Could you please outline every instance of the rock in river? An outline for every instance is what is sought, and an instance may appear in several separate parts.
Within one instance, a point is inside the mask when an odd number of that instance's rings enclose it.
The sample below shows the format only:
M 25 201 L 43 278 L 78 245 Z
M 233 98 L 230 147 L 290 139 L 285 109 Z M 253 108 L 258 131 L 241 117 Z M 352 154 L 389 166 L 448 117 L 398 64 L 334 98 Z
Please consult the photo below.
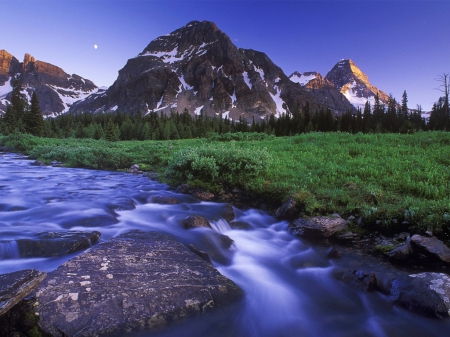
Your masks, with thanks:
M 289 229 L 292 234 L 304 237 L 315 239 L 321 239 L 330 237 L 343 230 L 347 229 L 347 222 L 343 218 L 331 216 L 332 217 L 319 216 L 321 217 L 313 217 L 308 219 L 300 218 L 294 221 L 293 222 Z
M 90 232 L 74 231 L 69 231 L 67 232 L 45 232 L 37 233 L 33 238 L 25 238 L 16 240 L 19 252 L 21 257 L 55 257 L 73 253 L 78 251 L 87 249 L 100 240 L 101 233 L 97 231 Z
M 172 321 L 209 310 L 215 307 L 228 304 L 241 297 L 242 291 L 231 281 L 222 275 L 209 264 L 188 250 L 185 246 L 166 235 L 154 232 L 130 231 L 106 242 L 102 243 L 62 265 L 54 271 L 49 273 L 47 278 L 38 289 L 36 296 L 37 301 L 36 310 L 40 317 L 40 325 L 43 330 L 55 336 L 68 335 L 96 336 L 106 334 L 122 335 L 164 326 Z
M 415 274 L 395 279 L 392 283 L 390 291 L 390 297 L 395 301 L 393 302 L 409 310 L 426 316 L 440 318 L 448 318 L 450 315 L 450 277 L 443 273 L 435 273 L 427 272 L 425 273 Z

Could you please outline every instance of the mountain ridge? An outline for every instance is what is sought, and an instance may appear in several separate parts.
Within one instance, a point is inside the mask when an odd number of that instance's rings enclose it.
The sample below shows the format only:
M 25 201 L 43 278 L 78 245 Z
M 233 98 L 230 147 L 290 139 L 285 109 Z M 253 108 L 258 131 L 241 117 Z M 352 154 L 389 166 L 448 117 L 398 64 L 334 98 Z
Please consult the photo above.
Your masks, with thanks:
M 5 50 L 0 50 L 0 112 L 6 112 L 6 106 L 10 103 L 12 91 L 11 81 L 14 77 L 18 79 L 22 88 L 21 91 L 29 104 L 31 101 L 31 97 L 34 90 L 39 98 L 40 107 L 44 116 L 55 116 L 68 111 L 70 106 L 75 102 L 84 98 L 100 89 L 91 81 L 75 74 L 69 75 L 61 68 L 49 63 L 37 60 L 26 52 L 22 63 L 10 53 Z

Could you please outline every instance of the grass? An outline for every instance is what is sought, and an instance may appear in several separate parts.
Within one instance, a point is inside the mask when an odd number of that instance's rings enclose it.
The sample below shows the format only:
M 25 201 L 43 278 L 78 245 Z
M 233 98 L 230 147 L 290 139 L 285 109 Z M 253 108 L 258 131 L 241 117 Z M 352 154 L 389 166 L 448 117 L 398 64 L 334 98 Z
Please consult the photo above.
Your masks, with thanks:
M 222 187 L 239 187 L 276 205 L 291 197 L 295 198 L 299 213 L 308 216 L 337 212 L 343 216 L 355 215 L 363 218 L 366 229 L 398 232 L 405 230 L 419 233 L 429 229 L 447 241 L 450 233 L 450 133 L 438 132 L 419 132 L 412 135 L 387 134 L 310 133 L 291 137 L 262 137 L 250 136 L 238 141 L 235 137 L 211 137 L 207 140 L 199 139 L 168 141 L 134 141 L 112 142 L 78 139 L 46 139 L 23 135 L 0 137 L 0 144 L 14 147 L 34 158 L 49 162 L 53 160 L 62 161 L 69 166 L 103 169 L 124 169 L 135 163 L 159 173 L 164 180 L 175 185 L 184 182 L 201 183 L 205 187 L 217 192 Z

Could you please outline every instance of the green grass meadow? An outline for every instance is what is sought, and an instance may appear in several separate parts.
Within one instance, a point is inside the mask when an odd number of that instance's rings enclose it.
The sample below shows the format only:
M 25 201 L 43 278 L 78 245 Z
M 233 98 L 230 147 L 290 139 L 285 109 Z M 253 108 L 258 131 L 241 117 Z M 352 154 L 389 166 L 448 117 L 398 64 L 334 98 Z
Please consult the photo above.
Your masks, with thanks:
M 100 169 L 121 170 L 137 163 L 144 169 L 158 172 L 162 180 L 174 185 L 188 183 L 201 186 L 215 192 L 223 188 L 238 187 L 266 200 L 276 207 L 291 196 L 296 200 L 299 214 L 306 216 L 330 214 L 336 212 L 345 217 L 352 215 L 363 218 L 366 229 L 396 232 L 406 230 L 419 233 L 429 229 L 447 241 L 450 233 L 450 133 L 440 132 L 419 132 L 410 135 L 390 134 L 355 134 L 331 133 L 308 133 L 290 137 L 276 137 L 258 134 L 212 136 L 208 138 L 170 141 L 128 141 L 112 142 L 88 139 L 59 139 L 41 138 L 20 134 L 0 136 L 0 144 L 13 147 L 18 151 L 48 163 L 54 160 L 64 162 L 67 166 Z

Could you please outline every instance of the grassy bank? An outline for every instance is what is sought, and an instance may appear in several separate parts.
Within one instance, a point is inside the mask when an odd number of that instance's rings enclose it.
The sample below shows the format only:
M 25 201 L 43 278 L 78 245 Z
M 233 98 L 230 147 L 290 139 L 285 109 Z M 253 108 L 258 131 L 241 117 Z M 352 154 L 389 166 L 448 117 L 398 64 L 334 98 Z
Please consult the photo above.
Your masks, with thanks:
M 436 132 L 420 132 L 412 135 L 382 134 L 311 133 L 297 136 L 276 138 L 254 134 L 243 137 L 217 136 L 206 139 L 167 141 L 134 141 L 112 142 L 78 139 L 46 139 L 23 135 L 0 136 L 0 144 L 13 147 L 31 157 L 49 162 L 53 160 L 65 162 L 67 166 L 106 169 L 124 169 L 136 162 L 145 169 L 157 171 L 163 179 L 174 185 L 189 182 L 217 191 L 224 187 L 239 187 L 278 205 L 292 195 L 296 199 L 299 211 L 305 215 L 329 214 L 337 212 L 344 216 L 362 216 L 369 229 L 403 230 L 424 231 L 429 228 L 445 239 L 450 230 L 450 133 Z M 405 228 L 400 225 L 403 221 L 411 223 Z

